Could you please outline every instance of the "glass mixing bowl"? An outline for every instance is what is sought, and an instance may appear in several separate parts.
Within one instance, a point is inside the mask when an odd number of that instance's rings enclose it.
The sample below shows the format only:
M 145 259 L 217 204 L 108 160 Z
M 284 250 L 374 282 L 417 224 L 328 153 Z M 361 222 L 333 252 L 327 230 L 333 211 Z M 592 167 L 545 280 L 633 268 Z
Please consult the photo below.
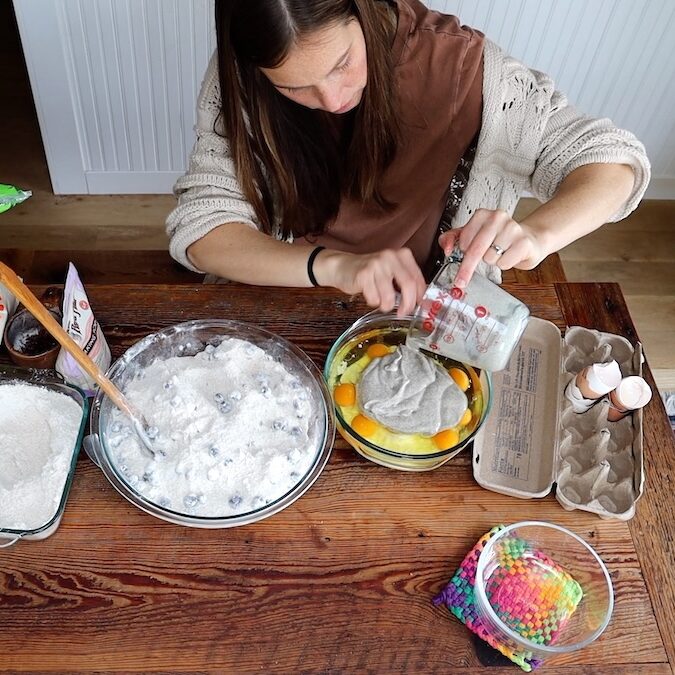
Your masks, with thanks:
M 613 611 L 613 587 L 607 568 L 596 552 L 581 538 L 565 528 L 547 522 L 527 521 L 510 525 L 492 536 L 482 550 L 477 564 L 474 595 L 478 615 L 490 634 L 508 649 L 530 661 L 573 652 L 585 647 L 598 638 L 608 625 Z
M 338 430 L 345 439 L 359 454 L 376 463 L 392 468 L 409 471 L 422 471 L 434 469 L 451 459 L 471 442 L 484 423 L 491 405 L 491 381 L 488 373 L 433 355 L 434 359 L 446 368 L 461 366 L 471 379 L 471 388 L 476 394 L 471 405 L 473 420 L 454 445 L 435 451 L 403 451 L 381 446 L 366 438 L 354 430 L 341 411 L 339 405 L 335 405 Z M 372 312 L 359 319 L 336 340 L 328 354 L 324 369 L 324 376 L 332 396 L 341 382 L 341 378 L 348 365 L 364 353 L 370 340 L 392 346 L 404 343 L 412 316 L 398 318 L 395 313 L 384 314 L 377 312 Z
M 300 477 L 292 489 L 266 505 L 246 512 L 220 517 L 206 517 L 175 511 L 152 502 L 130 484 L 116 465 L 108 443 L 113 406 L 110 400 L 99 390 L 92 405 L 91 434 L 84 439 L 84 447 L 90 458 L 99 466 L 110 483 L 130 502 L 147 513 L 175 524 L 206 528 L 222 528 L 249 524 L 270 516 L 284 509 L 306 492 L 319 476 L 327 461 L 334 442 L 335 430 L 332 403 L 320 372 L 304 352 L 280 336 L 251 325 L 229 320 L 198 320 L 175 325 L 148 336 L 131 347 L 109 370 L 107 375 L 123 392 L 126 384 L 142 374 L 145 369 L 157 360 L 194 355 L 206 349 L 209 344 L 215 347 L 228 338 L 238 338 L 252 343 L 270 355 L 300 381 L 308 395 L 314 413 L 310 421 L 313 438 L 317 439 L 315 456 L 307 472 Z

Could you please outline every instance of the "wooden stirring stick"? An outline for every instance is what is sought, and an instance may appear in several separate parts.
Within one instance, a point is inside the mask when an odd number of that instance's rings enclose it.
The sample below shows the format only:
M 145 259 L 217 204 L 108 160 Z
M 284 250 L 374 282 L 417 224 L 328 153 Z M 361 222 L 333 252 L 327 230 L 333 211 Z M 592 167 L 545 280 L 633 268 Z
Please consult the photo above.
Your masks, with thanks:
M 148 433 L 149 425 L 143 416 L 132 407 L 121 392 L 93 361 L 77 344 L 55 319 L 51 313 L 36 297 L 11 268 L 0 261 L 0 279 L 14 295 L 76 361 L 87 374 L 91 377 L 118 408 L 130 417 L 145 448 L 155 455 L 150 437 Z

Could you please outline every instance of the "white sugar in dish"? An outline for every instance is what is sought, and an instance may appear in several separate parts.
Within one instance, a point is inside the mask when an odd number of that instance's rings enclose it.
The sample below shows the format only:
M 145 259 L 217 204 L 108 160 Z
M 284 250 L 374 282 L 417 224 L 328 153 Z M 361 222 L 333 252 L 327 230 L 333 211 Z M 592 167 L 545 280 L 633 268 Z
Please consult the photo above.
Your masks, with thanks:
M 0 384 L 0 528 L 16 530 L 35 530 L 49 523 L 56 514 L 62 497 L 82 419 L 82 408 L 67 395 L 37 386 L 20 383 Z
M 268 353 L 250 342 L 236 338 L 226 338 L 217 346 L 207 345 L 205 350 L 193 356 L 183 356 L 154 361 L 124 387 L 124 394 L 160 433 L 153 444 L 158 452 L 155 459 L 144 452 L 126 417 L 117 410 L 112 410 L 105 432 L 106 444 L 116 469 L 130 486 L 147 500 L 169 510 L 200 517 L 226 517 L 254 511 L 280 498 L 294 488 L 312 467 L 319 448 L 315 420 L 319 412 L 306 386 Z

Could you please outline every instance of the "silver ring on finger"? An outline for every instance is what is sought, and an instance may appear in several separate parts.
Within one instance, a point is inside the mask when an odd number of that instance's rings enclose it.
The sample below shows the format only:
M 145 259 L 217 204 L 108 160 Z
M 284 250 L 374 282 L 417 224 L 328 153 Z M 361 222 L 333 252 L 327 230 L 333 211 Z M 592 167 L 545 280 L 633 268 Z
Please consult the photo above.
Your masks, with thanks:
M 496 253 L 499 257 L 505 253 L 506 249 L 494 243 L 493 242 L 490 246 Z

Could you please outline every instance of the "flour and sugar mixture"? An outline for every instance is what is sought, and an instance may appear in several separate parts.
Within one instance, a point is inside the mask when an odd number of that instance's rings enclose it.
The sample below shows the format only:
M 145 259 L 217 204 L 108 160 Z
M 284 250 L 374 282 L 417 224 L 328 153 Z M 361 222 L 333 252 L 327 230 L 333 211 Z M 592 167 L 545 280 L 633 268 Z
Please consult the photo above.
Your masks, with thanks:
M 82 419 L 82 410 L 78 403 L 66 395 L 46 388 L 20 383 L 0 384 L 0 528 L 16 530 L 35 530 L 49 523 L 56 514 L 62 497 Z
M 143 450 L 126 417 L 118 410 L 113 411 L 106 430 L 107 447 L 118 470 L 129 484 L 146 499 L 164 508 L 194 516 L 221 517 L 250 512 L 276 500 L 295 487 L 311 468 L 319 450 L 321 428 L 317 429 L 318 404 L 313 401 L 308 387 L 269 354 L 254 344 L 237 338 L 226 338 L 219 346 L 207 345 L 205 350 L 193 356 L 172 357 L 154 362 L 124 388 L 126 397 L 160 433 L 153 443 L 157 451 L 154 459 Z

